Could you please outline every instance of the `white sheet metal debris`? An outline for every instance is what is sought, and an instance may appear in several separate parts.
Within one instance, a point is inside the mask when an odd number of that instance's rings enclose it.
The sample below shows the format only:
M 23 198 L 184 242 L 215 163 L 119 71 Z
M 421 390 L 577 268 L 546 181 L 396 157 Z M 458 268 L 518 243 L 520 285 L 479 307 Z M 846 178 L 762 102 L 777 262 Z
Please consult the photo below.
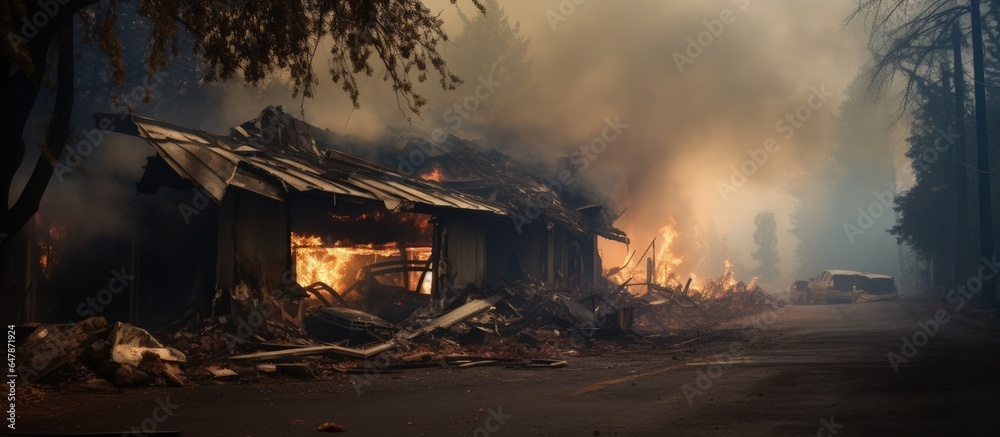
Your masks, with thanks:
M 473 300 L 433 320 L 422 327 L 404 335 L 405 339 L 412 339 L 440 328 L 447 328 L 459 322 L 463 321 L 487 310 L 500 300 L 500 296 L 493 296 L 485 299 Z
M 334 345 L 298 348 L 277 351 L 261 352 L 257 353 L 240 355 L 231 357 L 234 360 L 269 359 L 299 357 L 306 356 L 330 354 L 336 354 L 354 358 L 366 359 L 390 349 L 394 346 L 394 342 L 390 341 L 373 347 L 364 349 L 343 347 Z

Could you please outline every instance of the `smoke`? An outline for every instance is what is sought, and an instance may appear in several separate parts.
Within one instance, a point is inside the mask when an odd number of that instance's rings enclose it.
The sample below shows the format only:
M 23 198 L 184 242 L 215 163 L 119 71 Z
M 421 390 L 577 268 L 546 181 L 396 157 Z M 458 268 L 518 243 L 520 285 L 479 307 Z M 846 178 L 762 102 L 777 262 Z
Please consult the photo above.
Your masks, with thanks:
M 535 165 L 555 168 L 561 159 L 577 157 L 601 136 L 610 118 L 628 126 L 599 153 L 590 153 L 578 183 L 612 201 L 618 212 L 627 211 L 617 224 L 630 235 L 640 252 L 673 216 L 679 233 L 670 249 L 686 259 L 680 267 L 704 277 L 718 274 L 722 267 L 697 272 L 697 231 L 713 221 L 732 249 L 746 258 L 735 263 L 751 265 L 753 214 L 764 209 L 776 212 L 779 226 L 779 249 L 784 265 L 793 265 L 795 242 L 788 219 L 793 199 L 781 188 L 791 176 L 810 171 L 832 147 L 832 119 L 852 78 L 867 58 L 864 32 L 842 24 L 854 6 L 849 3 L 820 1 L 776 2 L 733 0 L 670 2 L 552 1 L 500 3 L 509 25 L 527 42 L 524 70 L 511 73 L 511 82 L 496 77 L 497 64 L 508 65 L 509 51 L 495 48 L 501 36 L 486 34 L 463 35 L 467 20 L 476 20 L 479 13 L 459 0 L 458 10 L 446 0 L 427 1 L 431 10 L 440 12 L 452 41 L 442 53 L 466 83 L 455 91 L 441 92 L 432 78 L 419 89 L 432 101 L 413 122 L 413 128 L 429 131 L 436 129 L 473 139 Z M 228 124 L 254 116 L 256 109 L 276 101 L 291 109 L 302 107 L 307 121 L 347 136 L 375 139 L 389 126 L 407 127 L 394 95 L 377 74 L 364 85 L 360 110 L 354 110 L 338 85 L 322 80 L 315 99 L 302 101 L 288 98 L 286 89 L 251 97 L 245 92 L 228 93 L 223 111 Z M 770 137 L 780 146 L 737 187 L 723 196 L 719 183 L 730 184 L 751 150 L 763 148 Z M 777 122 L 807 104 L 818 88 L 830 95 L 803 120 L 796 120 L 792 137 L 776 128 Z M 601 242 L 606 267 L 616 265 L 627 256 L 624 244 Z M 484 81 L 501 82 L 484 98 L 475 92 Z M 677 53 L 692 61 L 679 64 Z M 497 11 L 489 10 L 488 18 L 497 19 Z
M 461 15 L 472 21 L 479 15 L 469 3 L 459 0 L 458 9 L 447 0 L 429 0 L 426 5 L 440 14 L 453 41 L 443 52 L 451 65 L 462 66 L 463 87 L 448 93 L 438 90 L 433 75 L 419 89 L 433 101 L 413 122 L 413 128 L 429 131 L 438 128 L 460 136 L 479 139 L 484 146 L 500 149 L 520 159 L 551 169 L 591 147 L 595 138 L 601 138 L 610 119 L 627 126 L 601 152 L 588 155 L 587 168 L 579 173 L 582 185 L 613 201 L 618 212 L 628 209 L 617 224 L 630 235 L 640 252 L 673 216 L 679 235 L 670 249 L 687 260 L 680 268 L 693 270 L 697 254 L 696 230 L 713 223 L 750 265 L 754 213 L 769 209 L 777 214 L 782 264 L 793 263 L 795 242 L 788 230 L 792 198 L 781 188 L 790 174 L 801 174 L 822 163 L 819 157 L 831 148 L 831 118 L 843 97 L 843 92 L 867 57 L 864 32 L 842 24 L 854 7 L 851 2 L 730 0 L 667 2 L 650 0 L 629 2 L 556 0 L 500 3 L 510 23 L 527 42 L 522 75 L 493 87 L 487 98 L 476 97 L 476 109 L 458 119 L 447 110 L 467 103 L 496 66 L 496 51 L 487 49 L 489 41 L 473 38 L 456 45 L 465 25 Z M 320 42 L 315 67 L 321 78 L 313 100 L 294 98 L 280 77 L 260 89 L 234 84 L 211 85 L 212 93 L 162 97 L 158 119 L 220 133 L 254 116 L 267 104 L 284 105 L 287 111 L 345 137 L 376 139 L 390 127 L 409 126 L 396 98 L 377 67 L 374 77 L 360 80 L 362 109 L 354 109 L 347 95 L 324 75 L 326 42 Z M 775 124 L 808 103 L 819 87 L 831 93 L 787 139 Z M 746 150 L 763 149 L 771 137 L 780 146 L 737 187 L 731 178 L 750 157 Z M 141 166 L 136 139 L 128 139 L 132 153 L 105 151 L 120 168 Z M 626 257 L 624 245 L 601 242 L 605 265 L 614 266 Z M 73 199 L 57 199 L 59 187 L 47 196 L 46 205 L 71 204 Z M 180 108 L 195 105 L 211 115 L 192 117 Z M 720 194 L 720 183 L 733 185 L 734 191 Z M 694 272 L 703 277 L 719 273 L 715 272 Z

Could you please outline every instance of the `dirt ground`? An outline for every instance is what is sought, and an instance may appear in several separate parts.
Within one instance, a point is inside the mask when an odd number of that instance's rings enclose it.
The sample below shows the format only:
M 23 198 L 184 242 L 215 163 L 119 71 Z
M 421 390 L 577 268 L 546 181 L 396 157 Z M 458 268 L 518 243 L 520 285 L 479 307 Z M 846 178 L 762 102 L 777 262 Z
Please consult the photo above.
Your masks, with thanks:
M 415 369 L 377 374 L 343 374 L 312 380 L 283 377 L 211 383 L 174 388 L 166 387 L 89 392 L 83 389 L 59 390 L 19 386 L 17 433 L 107 432 L 114 436 L 130 431 L 178 431 L 185 436 L 272 436 L 317 435 L 319 426 L 332 421 L 350 435 L 381 436 L 483 436 L 798 435 L 993 435 L 992 417 L 1000 382 L 995 376 L 1000 360 L 997 319 L 987 311 L 959 311 L 932 298 L 863 304 L 792 306 L 730 322 L 704 333 L 660 339 L 653 345 L 607 343 L 598 347 L 559 350 L 570 365 L 556 370 L 492 367 Z M 948 318 L 933 330 L 935 315 Z

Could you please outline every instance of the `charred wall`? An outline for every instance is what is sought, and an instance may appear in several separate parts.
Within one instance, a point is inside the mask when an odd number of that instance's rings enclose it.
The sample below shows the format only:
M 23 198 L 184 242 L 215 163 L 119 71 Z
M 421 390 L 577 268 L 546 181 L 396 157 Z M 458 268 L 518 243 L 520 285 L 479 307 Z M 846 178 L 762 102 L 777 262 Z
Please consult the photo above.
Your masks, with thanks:
M 234 298 L 241 300 L 265 291 L 280 289 L 283 283 L 283 279 L 292 267 L 290 256 L 290 235 L 288 214 L 285 203 L 239 189 L 230 189 L 220 205 L 218 225 L 218 240 L 217 287 L 232 292 Z

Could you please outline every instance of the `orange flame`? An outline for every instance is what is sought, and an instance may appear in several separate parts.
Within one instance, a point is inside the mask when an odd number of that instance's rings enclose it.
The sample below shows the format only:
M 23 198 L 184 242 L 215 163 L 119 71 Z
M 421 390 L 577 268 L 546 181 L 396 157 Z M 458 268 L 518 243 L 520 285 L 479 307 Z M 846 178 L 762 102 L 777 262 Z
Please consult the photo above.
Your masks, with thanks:
M 359 257 L 369 257 L 370 263 L 382 261 L 378 257 L 397 257 L 401 254 L 393 245 L 375 246 L 370 244 L 347 247 L 329 247 L 324 244 L 322 237 L 299 234 L 293 232 L 291 238 L 297 281 L 304 286 L 317 282 L 322 282 L 341 292 L 351 285 L 356 276 L 350 276 L 351 272 L 347 268 L 352 265 L 357 266 Z
M 426 181 L 442 182 L 444 179 L 444 175 L 441 168 L 437 163 L 432 166 L 432 171 L 421 175 L 420 178 Z
M 365 244 L 350 246 L 338 246 L 326 244 L 322 237 L 292 232 L 291 240 L 297 282 L 305 286 L 318 282 L 323 282 L 341 294 L 358 279 L 362 268 L 366 265 L 393 259 L 399 259 L 405 254 L 399 250 L 397 243 L 390 243 L 382 245 Z M 406 247 L 405 252 L 407 259 L 424 261 L 429 260 L 432 248 L 428 247 Z M 431 275 L 427 274 L 419 289 L 420 293 L 431 294 Z M 416 284 L 420 278 L 420 272 L 409 272 L 410 284 Z
M 735 278 L 735 274 L 732 268 L 733 266 L 729 260 L 724 260 L 724 272 L 716 277 L 710 279 L 705 283 L 701 285 L 696 289 L 692 286 L 695 291 L 702 296 L 708 298 L 717 298 L 721 297 L 736 286 L 739 281 Z M 756 278 L 750 282 L 755 284 Z
M 693 274 L 686 276 L 680 276 L 679 269 L 685 261 L 685 257 L 675 253 L 674 243 L 680 234 L 677 228 L 677 221 L 670 215 L 667 222 L 660 230 L 655 242 L 656 248 L 653 258 L 655 259 L 654 274 L 651 279 L 654 284 L 674 288 L 683 288 L 688 276 L 694 278 Z M 647 275 L 645 258 L 629 260 L 625 266 L 610 278 L 620 284 L 629 278 L 643 278 L 642 283 Z M 634 292 L 641 292 L 640 288 L 633 288 Z M 692 288 L 697 283 L 693 279 Z
M 657 284 L 661 285 L 674 286 L 681 285 L 676 271 L 679 266 L 684 262 L 684 258 L 675 254 L 671 250 L 672 246 L 679 234 L 676 228 L 676 222 L 672 216 L 669 219 L 668 224 L 660 229 L 660 237 L 659 246 L 656 255 L 655 275 L 654 280 Z
M 47 279 L 51 277 L 54 267 L 61 262 L 57 247 L 65 239 L 66 233 L 66 227 L 59 224 L 54 221 L 48 225 L 47 233 L 38 235 L 37 241 L 39 252 L 38 261 L 42 275 Z M 41 226 L 41 218 L 36 215 L 36 224 Z

